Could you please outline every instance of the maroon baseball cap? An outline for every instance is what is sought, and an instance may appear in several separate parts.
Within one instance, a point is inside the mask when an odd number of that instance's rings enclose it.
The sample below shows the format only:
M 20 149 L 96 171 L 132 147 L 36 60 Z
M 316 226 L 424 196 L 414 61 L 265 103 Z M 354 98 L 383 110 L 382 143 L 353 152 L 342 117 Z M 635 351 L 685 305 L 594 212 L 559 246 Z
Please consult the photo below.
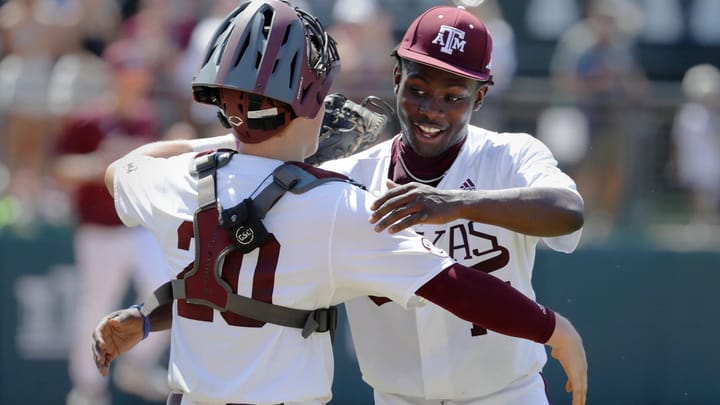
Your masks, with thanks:
M 431 8 L 415 19 L 406 32 L 396 51 L 400 57 L 468 78 L 485 82 L 491 78 L 490 64 L 491 60 L 492 40 L 485 24 L 477 17 L 462 7 L 439 6 Z

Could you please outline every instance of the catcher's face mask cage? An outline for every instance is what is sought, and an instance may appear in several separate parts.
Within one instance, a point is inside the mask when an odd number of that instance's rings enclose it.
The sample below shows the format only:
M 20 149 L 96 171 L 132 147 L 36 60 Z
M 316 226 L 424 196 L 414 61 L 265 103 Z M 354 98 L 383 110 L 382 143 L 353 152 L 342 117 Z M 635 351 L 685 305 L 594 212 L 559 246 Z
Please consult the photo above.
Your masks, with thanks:
M 281 0 L 254 0 L 242 3 L 223 20 L 209 43 L 199 71 L 192 84 L 194 99 L 199 102 L 216 105 L 221 108 L 220 118 L 225 126 L 233 129 L 241 141 L 249 143 L 261 142 L 280 130 L 296 116 L 311 118 L 317 114 L 340 66 L 340 62 L 335 42 L 326 32 L 318 20 L 310 14 Z

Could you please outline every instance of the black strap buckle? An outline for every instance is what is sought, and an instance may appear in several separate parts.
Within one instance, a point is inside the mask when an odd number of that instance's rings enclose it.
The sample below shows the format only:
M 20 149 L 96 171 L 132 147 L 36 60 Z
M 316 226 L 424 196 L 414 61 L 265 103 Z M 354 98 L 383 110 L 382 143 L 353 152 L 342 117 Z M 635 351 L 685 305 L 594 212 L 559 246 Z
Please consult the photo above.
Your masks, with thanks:
M 302 331 L 302 335 L 305 339 L 314 332 L 330 332 L 332 338 L 338 325 L 338 321 L 337 306 L 330 306 L 332 307 L 313 310 L 308 316 Z
M 333 331 L 337 329 L 338 323 L 338 314 L 336 306 L 332 306 L 325 309 L 321 309 L 314 311 L 314 317 L 318 324 L 318 325 L 315 331 L 318 332 L 322 332 Z

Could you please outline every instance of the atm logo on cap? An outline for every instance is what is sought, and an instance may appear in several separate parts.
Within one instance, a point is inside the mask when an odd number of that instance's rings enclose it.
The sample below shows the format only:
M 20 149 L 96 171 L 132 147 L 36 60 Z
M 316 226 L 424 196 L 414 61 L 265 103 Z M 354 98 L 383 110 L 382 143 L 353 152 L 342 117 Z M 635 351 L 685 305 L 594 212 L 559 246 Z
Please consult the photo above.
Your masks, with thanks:
M 440 45 L 441 52 L 452 55 L 455 50 L 462 52 L 464 52 L 464 47 L 466 43 L 465 39 L 465 32 L 452 26 L 441 25 L 439 30 L 435 38 L 431 43 Z

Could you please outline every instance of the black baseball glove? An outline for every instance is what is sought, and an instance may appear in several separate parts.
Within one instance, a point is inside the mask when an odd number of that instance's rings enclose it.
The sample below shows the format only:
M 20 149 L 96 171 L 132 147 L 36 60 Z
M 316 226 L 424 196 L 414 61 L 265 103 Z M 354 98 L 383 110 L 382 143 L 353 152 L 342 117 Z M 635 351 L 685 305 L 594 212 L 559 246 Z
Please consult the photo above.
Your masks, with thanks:
M 321 130 L 318 151 L 306 160 L 307 164 L 318 165 L 329 160 L 345 157 L 363 150 L 375 142 L 387 124 L 388 118 L 394 112 L 391 106 L 379 97 L 371 96 L 365 98 L 359 105 L 341 94 L 328 94 L 324 100 L 326 109 Z

